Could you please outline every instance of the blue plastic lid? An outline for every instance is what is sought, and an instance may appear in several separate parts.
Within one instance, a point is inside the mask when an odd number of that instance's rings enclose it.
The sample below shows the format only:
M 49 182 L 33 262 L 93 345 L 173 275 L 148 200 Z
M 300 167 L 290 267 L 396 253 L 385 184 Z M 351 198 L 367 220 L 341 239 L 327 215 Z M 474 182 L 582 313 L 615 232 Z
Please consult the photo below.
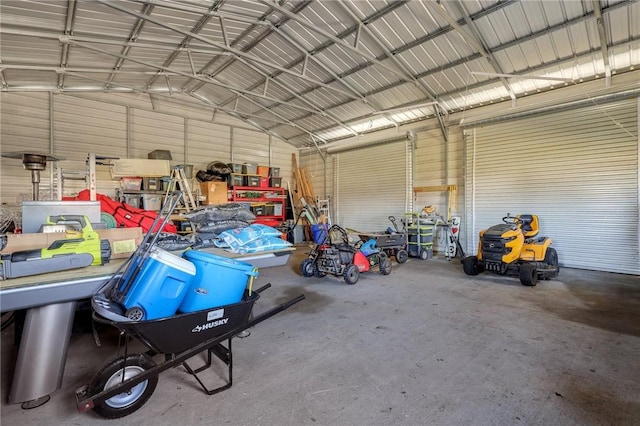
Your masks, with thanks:
M 192 261 L 197 261 L 209 263 L 240 270 L 250 272 L 255 269 L 255 275 L 251 274 L 257 277 L 257 268 L 250 264 L 242 261 L 217 255 L 196 250 L 188 250 L 183 253 L 183 255 L 186 259 Z

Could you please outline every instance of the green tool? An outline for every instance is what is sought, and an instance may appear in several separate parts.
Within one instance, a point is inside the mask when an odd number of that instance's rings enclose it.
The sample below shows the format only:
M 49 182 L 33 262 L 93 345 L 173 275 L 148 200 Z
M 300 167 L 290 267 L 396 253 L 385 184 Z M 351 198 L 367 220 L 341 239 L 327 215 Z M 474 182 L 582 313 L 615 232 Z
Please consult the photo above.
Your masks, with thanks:
M 78 237 L 66 238 L 54 241 L 49 247 L 40 249 L 21 251 L 3 255 L 0 258 L 2 265 L 1 273 L 4 279 L 21 277 L 84 267 L 91 265 L 101 265 L 109 262 L 111 254 L 110 244 L 108 240 L 101 240 L 98 233 L 94 231 L 87 217 L 80 215 L 68 215 L 64 216 L 50 216 L 47 221 L 48 224 L 79 223 L 81 227 Z

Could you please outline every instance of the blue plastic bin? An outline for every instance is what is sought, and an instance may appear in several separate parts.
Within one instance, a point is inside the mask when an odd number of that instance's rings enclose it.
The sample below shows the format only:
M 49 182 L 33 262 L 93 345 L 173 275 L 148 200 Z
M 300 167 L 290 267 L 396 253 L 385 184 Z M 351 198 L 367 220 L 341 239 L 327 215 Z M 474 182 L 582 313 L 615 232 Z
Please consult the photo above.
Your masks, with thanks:
M 326 224 L 315 224 L 311 226 L 314 242 L 317 244 L 322 244 L 324 243 L 326 238 L 327 238 L 328 228 Z
M 145 261 L 130 287 L 122 303 L 127 310 L 138 306 L 145 313 L 141 320 L 151 320 L 170 316 L 176 313 L 193 279 L 196 275 L 196 268 L 191 262 L 155 246 Z
M 252 279 L 258 275 L 258 270 L 252 264 L 196 250 L 188 250 L 183 253 L 183 257 L 194 264 L 196 269 L 196 275 L 182 302 L 179 307 L 179 311 L 186 313 L 240 302 L 245 290 Z

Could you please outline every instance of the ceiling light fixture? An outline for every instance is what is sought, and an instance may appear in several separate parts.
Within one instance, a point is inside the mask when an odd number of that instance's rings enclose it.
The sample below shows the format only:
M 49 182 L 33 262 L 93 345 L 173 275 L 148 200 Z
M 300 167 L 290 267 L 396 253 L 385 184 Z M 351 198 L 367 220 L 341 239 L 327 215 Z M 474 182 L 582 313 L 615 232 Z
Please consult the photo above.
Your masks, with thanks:
M 431 101 L 433 102 L 429 102 L 405 106 L 392 108 L 373 112 L 372 115 L 378 115 L 383 114 L 400 111 L 411 109 L 419 108 L 428 106 L 437 105 L 438 103 L 439 102 Z
M 569 83 L 574 81 L 570 78 L 561 78 L 541 76 L 536 76 L 520 75 L 499 73 L 485 72 L 478 72 L 472 71 L 471 74 L 475 75 L 479 75 L 493 77 L 502 77 L 509 78 L 528 79 L 541 80 L 556 81 L 565 82 Z

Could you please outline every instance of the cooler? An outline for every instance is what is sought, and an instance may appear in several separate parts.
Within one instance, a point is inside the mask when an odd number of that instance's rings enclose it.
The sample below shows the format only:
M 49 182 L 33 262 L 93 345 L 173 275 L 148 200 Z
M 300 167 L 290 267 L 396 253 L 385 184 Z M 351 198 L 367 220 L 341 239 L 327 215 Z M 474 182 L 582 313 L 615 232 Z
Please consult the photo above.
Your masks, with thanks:
M 188 250 L 184 252 L 183 257 L 194 264 L 196 269 L 196 275 L 182 302 L 179 307 L 179 311 L 186 313 L 240 302 L 244 293 L 245 289 L 258 274 L 258 269 L 248 263 L 196 250 Z
M 187 291 L 196 273 L 196 268 L 191 262 L 155 246 L 131 284 L 122 302 L 127 310 L 136 307 L 141 308 L 144 313 L 143 320 L 151 320 L 170 316 L 175 314 Z

